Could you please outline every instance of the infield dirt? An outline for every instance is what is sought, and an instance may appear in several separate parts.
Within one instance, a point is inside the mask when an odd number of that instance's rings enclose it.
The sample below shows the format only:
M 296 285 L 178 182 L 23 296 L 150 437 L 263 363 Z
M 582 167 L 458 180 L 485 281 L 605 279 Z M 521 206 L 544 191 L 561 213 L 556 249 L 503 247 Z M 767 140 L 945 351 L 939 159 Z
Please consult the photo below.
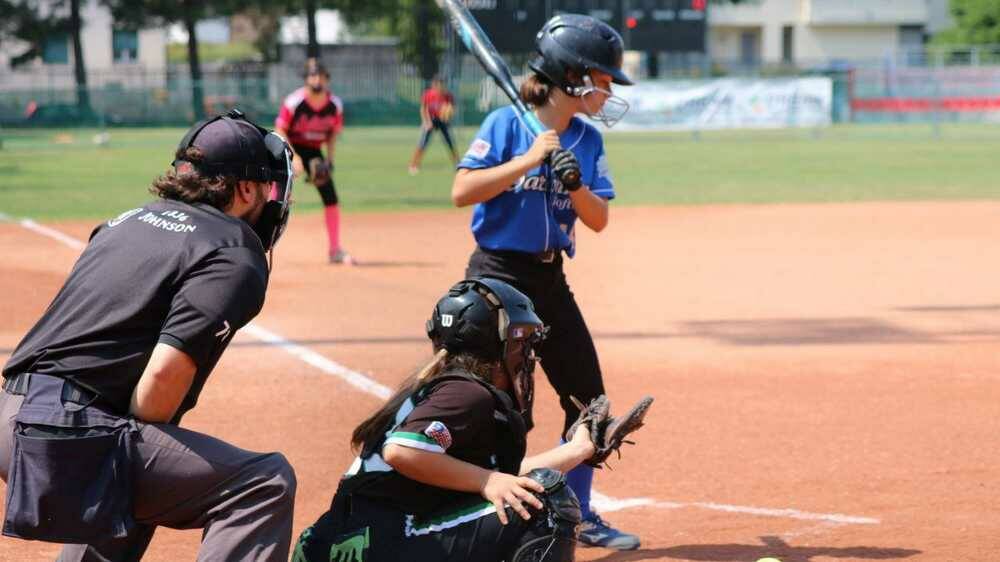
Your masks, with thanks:
M 650 560 L 753 561 L 768 555 L 789 562 L 888 560 L 986 562 L 997 559 L 1000 483 L 1000 292 L 1000 202 L 957 202 L 629 208 L 613 210 L 610 228 L 598 236 L 580 229 L 578 258 L 567 263 L 568 276 L 595 338 L 613 405 L 625 407 L 647 393 L 657 398 L 644 427 L 612 471 L 599 472 L 595 488 L 614 499 L 645 498 L 654 503 L 602 513 L 613 524 L 643 536 L 643 550 L 627 553 L 581 548 L 578 560 L 627 561 Z M 429 356 L 422 325 L 439 295 L 461 276 L 472 245 L 465 211 L 345 215 L 344 242 L 362 266 L 328 266 L 321 215 L 296 216 L 278 249 L 267 304 L 255 323 L 391 388 Z M 379 401 L 275 347 L 240 332 L 212 376 L 199 404 L 183 424 L 253 450 L 281 450 L 296 468 L 299 484 L 295 524 L 296 535 L 325 509 L 353 455 L 348 446 L 349 432 Z M 5 256 L 0 285 L 0 358 L 5 360 L 57 291 L 79 251 L 12 223 L 0 224 L 0 246 Z M 195 559 L 200 532 L 161 529 L 144 559 L 159 562 Z M 550 388 L 541 381 L 536 402 L 538 426 L 529 439 L 533 451 L 555 445 L 561 416 Z M 0 539 L 0 560 L 53 560 L 59 546 Z M 85 241 L 93 222 L 48 225 Z

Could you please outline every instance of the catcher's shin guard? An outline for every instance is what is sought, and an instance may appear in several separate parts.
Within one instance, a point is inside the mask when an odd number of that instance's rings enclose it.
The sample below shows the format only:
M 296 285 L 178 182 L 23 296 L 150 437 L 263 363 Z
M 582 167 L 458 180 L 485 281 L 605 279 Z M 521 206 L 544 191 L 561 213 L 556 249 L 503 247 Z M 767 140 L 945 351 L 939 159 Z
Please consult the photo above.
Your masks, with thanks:
M 564 475 L 558 471 L 543 468 L 533 470 L 526 475 L 539 483 L 546 489 L 541 498 L 545 507 L 545 518 L 539 517 L 534 527 L 525 533 L 510 562 L 570 562 L 574 561 L 577 530 L 581 517 L 580 505 L 572 489 L 567 486 Z

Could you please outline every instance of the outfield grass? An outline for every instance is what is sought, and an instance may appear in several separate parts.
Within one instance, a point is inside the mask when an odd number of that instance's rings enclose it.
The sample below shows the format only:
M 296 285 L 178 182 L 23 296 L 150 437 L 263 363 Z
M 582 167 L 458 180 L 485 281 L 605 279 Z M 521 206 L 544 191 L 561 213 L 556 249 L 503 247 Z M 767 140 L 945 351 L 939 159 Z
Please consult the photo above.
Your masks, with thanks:
M 606 144 L 619 193 L 617 204 L 696 204 L 834 202 L 878 200 L 1000 199 L 1000 181 L 996 180 L 995 160 L 1000 152 L 1000 125 L 946 125 L 937 132 L 928 125 L 892 126 L 839 126 L 821 130 L 743 131 L 692 133 L 608 133 Z M 0 213 L 44 219 L 105 218 L 151 198 L 146 189 L 153 177 L 167 168 L 183 129 L 112 129 L 107 147 L 91 142 L 96 130 L 2 130 L 0 154 Z M 406 173 L 407 163 L 416 140 L 417 130 L 397 128 L 348 128 L 338 146 L 336 180 L 346 212 L 448 207 L 452 170 L 439 138 L 435 138 L 428 151 L 423 172 L 413 178 Z M 311 185 L 300 183 L 296 192 L 297 212 L 318 210 L 320 201 Z M 475 130 L 463 129 L 457 132 L 463 149 Z

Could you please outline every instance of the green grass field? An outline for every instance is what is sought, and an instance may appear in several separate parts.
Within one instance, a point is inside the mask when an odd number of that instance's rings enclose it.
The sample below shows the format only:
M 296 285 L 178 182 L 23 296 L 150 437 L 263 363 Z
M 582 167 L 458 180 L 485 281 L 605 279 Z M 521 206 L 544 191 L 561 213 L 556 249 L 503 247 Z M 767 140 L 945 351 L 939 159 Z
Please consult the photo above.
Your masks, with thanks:
M 692 133 L 608 133 L 605 140 L 619 195 L 616 204 L 712 204 L 873 201 L 880 200 L 1000 199 L 1000 185 L 993 166 L 1000 151 L 1000 125 L 948 125 L 937 136 L 930 125 L 838 126 L 821 130 L 740 131 Z M 95 130 L 0 130 L 0 213 L 48 220 L 77 218 L 102 219 L 151 198 L 146 190 L 151 180 L 169 166 L 174 148 L 184 132 L 180 129 L 112 129 L 107 147 L 92 143 Z M 439 137 L 432 140 L 421 175 L 410 177 L 405 169 L 417 136 L 417 129 L 387 128 L 348 128 L 338 145 L 336 181 L 345 212 L 450 207 L 449 192 L 453 173 Z M 316 211 L 321 205 L 313 187 L 299 182 L 296 193 L 297 212 Z M 473 128 L 458 131 L 462 151 L 473 135 Z

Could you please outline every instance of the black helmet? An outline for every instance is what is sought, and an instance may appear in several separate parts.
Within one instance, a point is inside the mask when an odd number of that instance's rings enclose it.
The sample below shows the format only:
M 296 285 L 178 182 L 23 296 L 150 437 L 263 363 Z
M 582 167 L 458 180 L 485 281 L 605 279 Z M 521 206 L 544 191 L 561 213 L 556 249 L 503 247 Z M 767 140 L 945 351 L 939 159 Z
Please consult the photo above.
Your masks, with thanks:
M 575 89 L 583 84 L 579 81 L 593 69 L 611 75 L 613 83 L 632 86 L 632 80 L 621 71 L 624 50 L 622 37 L 611 26 L 591 16 L 576 14 L 559 14 L 550 19 L 536 35 L 536 51 L 540 54 L 529 63 L 529 67 L 571 95 L 575 95 Z M 577 79 L 569 77 L 571 72 Z
M 464 280 L 456 284 L 438 301 L 426 326 L 427 332 L 436 349 L 445 348 L 451 354 L 467 353 L 485 360 L 500 362 L 511 381 L 513 392 L 523 413 L 530 413 L 533 391 L 533 374 L 536 358 L 534 349 L 544 337 L 545 330 L 529 298 L 509 284 L 496 279 L 482 277 Z

